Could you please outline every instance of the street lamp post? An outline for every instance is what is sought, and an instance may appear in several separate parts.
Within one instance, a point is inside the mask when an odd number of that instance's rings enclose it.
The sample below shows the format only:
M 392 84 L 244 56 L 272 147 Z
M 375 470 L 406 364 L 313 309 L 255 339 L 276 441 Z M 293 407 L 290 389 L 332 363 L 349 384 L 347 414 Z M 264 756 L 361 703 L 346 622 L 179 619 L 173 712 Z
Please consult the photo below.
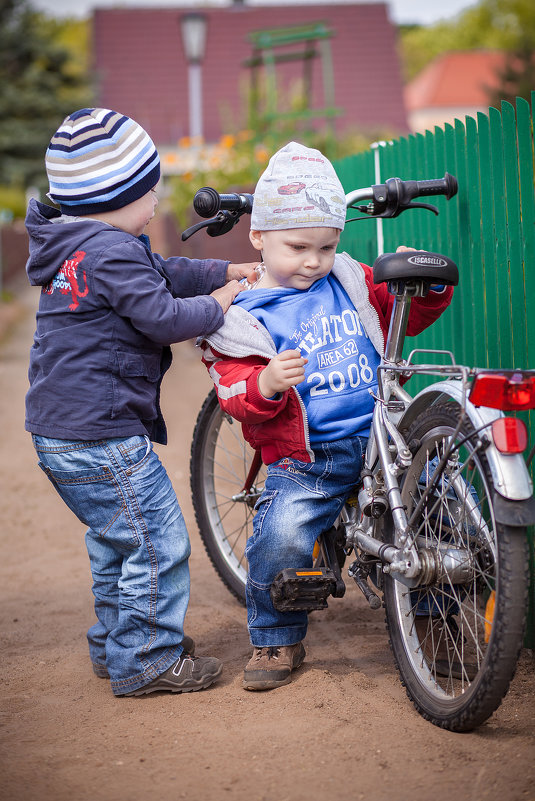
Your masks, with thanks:
M 180 21 L 183 45 L 188 65 L 188 92 L 190 137 L 194 139 L 203 138 L 202 88 L 202 69 L 201 65 L 205 51 L 207 19 L 203 14 L 196 12 L 191 12 L 181 16 Z

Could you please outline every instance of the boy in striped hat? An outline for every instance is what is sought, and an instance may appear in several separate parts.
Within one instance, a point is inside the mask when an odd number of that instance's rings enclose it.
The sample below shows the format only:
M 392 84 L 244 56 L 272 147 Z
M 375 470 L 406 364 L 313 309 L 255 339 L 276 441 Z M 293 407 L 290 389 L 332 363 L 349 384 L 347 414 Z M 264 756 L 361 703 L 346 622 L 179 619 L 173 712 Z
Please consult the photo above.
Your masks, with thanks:
M 189 598 L 189 538 L 172 484 L 151 443 L 166 443 L 166 430 L 160 407 L 160 383 L 171 362 L 171 343 L 209 334 L 222 325 L 225 313 L 241 288 L 240 278 L 253 278 L 255 264 L 233 264 L 218 260 L 165 259 L 152 252 L 144 230 L 158 203 L 155 188 L 161 174 L 158 153 L 146 131 L 129 117 L 109 109 L 83 109 L 67 117 L 51 140 L 45 160 L 50 186 L 49 197 L 60 209 L 31 200 L 25 218 L 31 246 L 27 267 L 30 283 L 41 287 L 36 331 L 30 358 L 29 387 L 26 399 L 26 429 L 31 432 L 40 465 L 66 504 L 87 527 L 86 541 L 92 572 L 97 622 L 88 631 L 89 650 L 96 676 L 109 678 L 115 696 L 140 695 L 155 691 L 189 692 L 205 688 L 217 679 L 223 667 L 217 658 L 194 656 L 194 640 L 184 635 L 183 624 Z

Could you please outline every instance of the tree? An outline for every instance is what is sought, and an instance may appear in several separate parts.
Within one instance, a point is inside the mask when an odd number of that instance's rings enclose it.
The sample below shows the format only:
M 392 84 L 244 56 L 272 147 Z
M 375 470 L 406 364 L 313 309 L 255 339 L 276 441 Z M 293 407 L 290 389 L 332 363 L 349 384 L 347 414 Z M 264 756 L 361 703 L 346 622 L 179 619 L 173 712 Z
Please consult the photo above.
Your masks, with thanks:
M 80 68 L 68 47 L 61 42 L 67 23 L 59 23 L 29 8 L 27 0 L 0 0 L 0 183 L 20 187 L 35 185 L 42 189 L 46 188 L 46 176 L 44 168 L 44 155 L 51 137 L 63 118 L 76 109 L 90 104 L 91 93 L 86 74 Z
M 504 50 L 508 54 L 506 65 L 500 77 L 500 88 L 489 98 L 489 102 L 496 103 L 501 99 L 510 99 L 520 95 L 529 99 L 531 90 L 535 87 L 535 6 L 532 0 L 482 0 L 479 4 L 465 11 L 449 22 L 440 22 L 433 26 L 423 27 L 412 26 L 401 29 L 401 41 L 406 80 L 410 80 L 429 62 L 443 52 L 455 50 L 467 50 L 479 48 L 494 48 Z
M 516 97 L 522 97 L 529 101 L 532 92 L 535 88 L 535 54 L 533 44 L 528 41 L 521 40 L 515 49 L 507 52 L 505 66 L 498 72 L 499 86 L 489 94 L 489 103 L 498 107 L 501 101 L 508 101 L 514 105 Z
M 501 27 L 504 40 L 504 48 L 507 52 L 505 65 L 498 75 L 500 83 L 498 87 L 490 96 L 490 102 L 494 105 L 499 105 L 501 100 L 507 100 L 514 103 L 515 97 L 522 97 L 530 101 L 531 93 L 535 88 L 535 7 L 532 0 L 486 0 L 493 13 L 493 20 Z

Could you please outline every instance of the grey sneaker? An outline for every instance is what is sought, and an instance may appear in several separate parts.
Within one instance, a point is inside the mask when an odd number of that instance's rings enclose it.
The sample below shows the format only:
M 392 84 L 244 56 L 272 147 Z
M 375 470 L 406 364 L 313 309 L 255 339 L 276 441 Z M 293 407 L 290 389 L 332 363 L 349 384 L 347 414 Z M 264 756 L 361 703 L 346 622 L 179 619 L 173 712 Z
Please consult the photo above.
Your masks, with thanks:
M 306 654 L 304 645 L 300 642 L 290 646 L 255 648 L 252 656 L 245 668 L 244 673 L 243 688 L 249 690 L 265 690 L 272 689 L 291 683 L 291 672 L 299 667 L 303 662 Z
M 195 651 L 195 641 L 190 637 L 185 634 L 181 643 L 183 650 L 183 655 L 186 654 L 193 656 Z M 92 663 L 93 671 L 98 678 L 109 679 L 109 673 L 105 664 Z
M 180 693 L 197 691 L 208 687 L 219 677 L 222 671 L 222 663 L 219 659 L 212 657 L 194 657 L 184 652 L 177 662 L 150 683 L 130 692 L 120 694 L 121 697 L 138 696 L 154 692 L 161 691 Z

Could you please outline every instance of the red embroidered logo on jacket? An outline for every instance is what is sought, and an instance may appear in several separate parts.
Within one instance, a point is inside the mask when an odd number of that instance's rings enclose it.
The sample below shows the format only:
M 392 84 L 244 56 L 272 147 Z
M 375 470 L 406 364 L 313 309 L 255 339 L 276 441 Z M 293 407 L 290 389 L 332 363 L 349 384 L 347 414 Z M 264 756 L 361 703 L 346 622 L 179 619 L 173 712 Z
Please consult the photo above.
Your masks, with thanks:
M 43 287 L 42 292 L 48 294 L 52 294 L 57 288 L 63 295 L 71 294 L 72 302 L 69 306 L 69 310 L 74 311 L 79 307 L 79 298 L 85 297 L 88 293 L 86 274 L 85 270 L 80 270 L 83 277 L 83 284 L 85 287 L 82 291 L 78 274 L 78 267 L 87 253 L 83 251 L 76 251 L 71 258 L 65 260 L 51 282 Z

